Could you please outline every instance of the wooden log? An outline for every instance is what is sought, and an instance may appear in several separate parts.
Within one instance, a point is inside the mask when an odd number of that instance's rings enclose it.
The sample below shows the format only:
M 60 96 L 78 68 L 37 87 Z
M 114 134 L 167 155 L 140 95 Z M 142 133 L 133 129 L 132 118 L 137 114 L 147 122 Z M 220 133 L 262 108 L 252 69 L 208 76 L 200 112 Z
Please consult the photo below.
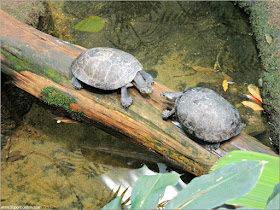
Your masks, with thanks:
M 173 91 L 162 85 L 157 83 L 153 85 L 154 93 L 148 96 L 141 95 L 135 88 L 129 88 L 129 94 L 133 99 L 133 104 L 128 109 L 124 109 L 121 105 L 119 91 L 101 91 L 90 87 L 80 90 L 74 90 L 71 86 L 71 76 L 70 66 L 73 60 L 85 49 L 71 44 L 41 32 L 17 20 L 3 11 L 1 11 L 1 41 L 2 47 L 1 51 L 2 71 L 6 74 L 12 76 L 15 85 L 49 104 L 61 107 L 68 111 L 73 118 L 91 123 L 105 131 L 144 146 L 154 152 L 163 156 L 174 164 L 193 174 L 198 176 L 207 173 L 208 169 L 217 161 L 231 150 L 237 150 L 241 149 L 255 151 L 273 155 L 275 154 L 271 149 L 263 145 L 243 132 L 238 136 L 222 144 L 220 148 L 214 151 L 209 151 L 189 138 L 181 132 L 169 121 L 162 121 L 161 116 L 162 110 L 172 105 L 160 97 L 159 94 L 164 91 Z

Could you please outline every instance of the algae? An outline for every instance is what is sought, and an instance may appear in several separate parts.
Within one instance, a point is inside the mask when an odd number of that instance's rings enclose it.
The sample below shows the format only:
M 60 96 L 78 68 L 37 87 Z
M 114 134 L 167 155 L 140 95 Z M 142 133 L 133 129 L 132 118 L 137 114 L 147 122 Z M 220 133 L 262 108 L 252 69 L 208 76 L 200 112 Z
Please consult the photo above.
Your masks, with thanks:
M 77 103 L 76 99 L 68 94 L 65 93 L 52 87 L 47 87 L 43 89 L 42 88 L 40 97 L 38 98 L 50 105 L 52 105 L 64 108 L 71 116 L 74 120 L 82 120 L 84 116 L 84 113 L 81 111 L 73 111 L 70 104 L 73 103 L 77 104 Z
M 7 51 L 5 49 L 6 46 L 2 46 L 1 50 L 1 54 L 3 55 L 6 62 L 9 61 L 11 62 L 7 64 L 9 65 L 9 66 L 20 72 L 21 71 L 29 71 L 34 72 L 34 69 L 38 69 L 32 63 L 26 60 L 24 60 L 11 53 L 10 53 Z M 5 59 L 6 58 L 8 59 Z
M 45 71 L 48 77 L 49 79 L 50 77 L 53 81 L 57 82 L 60 82 L 61 80 L 61 76 L 58 72 L 51 68 L 47 68 L 46 71 Z

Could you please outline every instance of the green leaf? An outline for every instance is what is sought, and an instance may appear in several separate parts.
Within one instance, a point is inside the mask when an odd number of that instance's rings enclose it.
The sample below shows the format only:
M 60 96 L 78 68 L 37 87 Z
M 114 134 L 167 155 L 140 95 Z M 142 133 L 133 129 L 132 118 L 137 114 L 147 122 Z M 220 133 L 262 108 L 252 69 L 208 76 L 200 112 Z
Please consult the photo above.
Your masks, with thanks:
M 261 153 L 254 152 L 248 151 L 232 151 L 220 160 L 212 169 L 216 169 L 224 165 L 235 162 L 238 162 L 242 160 L 249 160 L 264 161 L 269 162 L 265 166 L 262 175 L 259 180 L 255 187 L 251 192 L 244 196 L 238 199 L 229 201 L 228 200 L 227 204 L 236 204 L 239 206 L 243 206 L 260 209 L 265 209 L 268 198 L 273 190 L 274 185 L 279 182 L 279 157 L 272 156 Z
M 131 209 L 156 209 L 159 200 L 163 195 L 166 187 L 170 185 L 175 185 L 178 183 L 179 179 L 179 174 L 175 173 L 165 173 L 167 174 L 149 175 L 141 176 L 136 182 L 132 190 L 131 197 Z
M 102 29 L 104 29 L 103 28 L 105 24 L 104 20 L 100 17 L 96 16 L 90 16 L 81 21 L 77 24 L 75 25 L 75 29 L 77 30 L 91 32 L 96 32 Z
M 118 196 L 117 197 L 102 208 L 104 210 L 110 209 L 115 210 L 120 210 L 122 209 L 121 204 L 121 198 L 122 197 Z
M 274 187 L 273 191 L 268 200 L 267 203 L 266 209 L 279 209 L 279 201 L 280 193 L 279 195 L 280 187 L 280 183 L 277 183 Z
M 264 163 L 255 161 L 241 161 L 243 162 L 229 164 L 215 170 L 209 174 L 194 179 L 188 184 L 186 188 L 179 192 L 177 196 L 169 202 L 165 207 L 167 209 L 210 209 L 221 205 L 225 203 L 226 201 L 240 197 L 248 193 L 254 187 L 258 180 L 264 166 Z

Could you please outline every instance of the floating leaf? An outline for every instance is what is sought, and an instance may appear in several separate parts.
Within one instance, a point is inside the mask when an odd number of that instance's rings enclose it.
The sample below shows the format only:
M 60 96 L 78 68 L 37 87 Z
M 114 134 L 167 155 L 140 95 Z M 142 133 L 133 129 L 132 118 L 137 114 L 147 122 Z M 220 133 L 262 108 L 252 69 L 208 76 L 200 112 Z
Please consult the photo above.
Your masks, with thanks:
M 250 84 L 249 86 L 248 84 L 248 89 L 251 94 L 255 97 L 262 102 L 262 100 L 259 89 L 257 86 Z
M 77 30 L 91 32 L 96 32 L 102 29 L 104 29 L 103 28 L 105 24 L 104 20 L 100 17 L 96 16 L 90 16 L 81 21 L 77 24 L 75 25 L 75 29 Z
M 257 182 L 263 170 L 264 163 L 256 161 L 240 161 L 242 162 L 229 164 L 222 167 L 213 171 L 209 174 L 201 176 L 192 180 L 187 186 L 187 187 L 180 191 L 176 197 L 167 203 L 165 207 L 167 209 L 211 209 L 215 207 L 219 206 L 232 199 L 238 198 L 246 194 L 251 191 Z
M 243 104 L 239 103 L 234 105 L 236 106 L 234 107 L 238 108 L 243 106 Z
M 211 69 L 198 66 L 191 66 L 191 69 L 192 67 L 195 71 L 200 72 L 213 72 L 214 70 L 215 69 Z
M 225 91 L 226 92 L 228 88 L 228 81 L 226 80 L 224 80 L 222 84 L 224 92 Z
M 225 74 L 224 75 L 224 80 L 230 81 L 234 81 L 233 80 L 229 75 Z
M 262 107 L 257 104 L 253 102 L 247 101 L 242 101 L 241 103 L 245 106 L 249 107 L 255 111 L 261 111 L 264 109 Z
M 246 97 L 258 103 L 258 104 L 262 104 L 262 102 L 258 99 L 255 97 L 251 95 L 246 95 Z

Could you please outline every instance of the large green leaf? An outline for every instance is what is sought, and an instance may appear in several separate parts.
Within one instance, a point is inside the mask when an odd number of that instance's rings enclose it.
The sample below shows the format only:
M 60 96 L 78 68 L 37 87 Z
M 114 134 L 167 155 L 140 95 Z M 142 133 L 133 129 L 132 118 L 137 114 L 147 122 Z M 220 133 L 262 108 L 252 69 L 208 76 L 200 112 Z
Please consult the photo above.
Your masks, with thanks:
M 121 198 L 122 197 L 118 196 L 117 197 L 102 208 L 104 210 L 110 210 L 108 209 L 116 210 L 120 210 L 122 209 L 121 204 Z
M 264 161 L 269 162 L 265 166 L 262 175 L 259 180 L 254 189 L 248 194 L 238 199 L 227 202 L 227 204 L 236 204 L 239 206 L 244 206 L 253 208 L 264 209 L 266 205 L 267 200 L 273 190 L 274 185 L 279 182 L 279 157 L 272 156 L 261 153 L 254 152 L 248 151 L 240 151 L 236 150 L 229 153 L 218 162 L 211 170 L 214 170 L 224 165 L 235 162 L 238 162 L 242 160 L 249 160 Z
M 264 166 L 264 162 L 252 161 L 241 161 L 243 162 L 229 164 L 215 170 L 209 174 L 194 179 L 188 184 L 186 188 L 179 192 L 179 193 L 175 198 L 168 202 L 165 208 L 168 209 L 208 209 L 223 205 L 226 201 L 240 197 L 248 193 L 254 187 L 258 180 Z
M 179 174 L 175 173 L 165 173 L 167 174 L 150 175 L 146 175 L 139 178 L 136 182 L 132 190 L 131 197 L 131 209 L 156 209 L 159 200 L 163 195 L 166 187 L 170 185 L 175 185 L 178 183 L 179 179 Z
M 104 20 L 100 17 L 96 16 L 90 16 L 81 21 L 77 24 L 75 25 L 75 29 L 77 30 L 91 32 L 96 32 L 102 29 L 104 29 L 103 28 L 105 24 Z
M 268 200 L 267 203 L 266 209 L 279 209 L 279 202 L 280 192 L 279 194 L 280 188 L 280 183 L 277 183 L 274 188 L 273 191 Z

